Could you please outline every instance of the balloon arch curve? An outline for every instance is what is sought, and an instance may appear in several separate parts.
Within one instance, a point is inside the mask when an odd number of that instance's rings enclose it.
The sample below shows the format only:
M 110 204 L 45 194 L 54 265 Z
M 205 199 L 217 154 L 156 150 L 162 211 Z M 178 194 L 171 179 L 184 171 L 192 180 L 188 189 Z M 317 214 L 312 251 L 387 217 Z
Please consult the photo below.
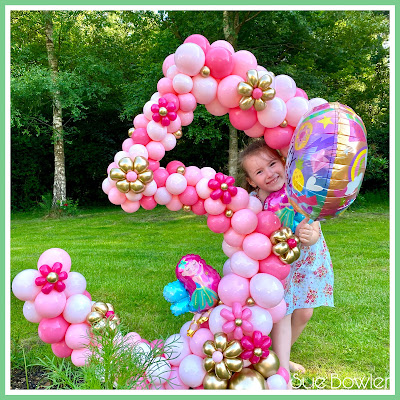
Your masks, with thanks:
M 143 108 L 143 113 L 136 116 L 127 138 L 109 166 L 102 187 L 111 203 L 121 206 L 125 212 L 132 213 L 142 207 L 150 211 L 160 203 L 172 211 L 184 210 L 199 215 L 207 215 L 207 225 L 214 232 L 224 234 L 222 249 L 228 259 L 224 264 L 222 277 L 199 256 L 191 254 L 182 257 L 176 267 L 177 281 L 166 284 L 163 294 L 175 316 L 191 311 L 195 316 L 165 342 L 175 344 L 170 352 L 152 361 L 141 388 L 170 389 L 286 389 L 290 373 L 279 366 L 279 359 L 271 349 L 270 330 L 286 313 L 283 284 L 290 270 L 290 263 L 299 256 L 298 240 L 274 213 L 275 209 L 264 210 L 260 201 L 235 184 L 234 178 L 217 172 L 211 167 L 200 168 L 172 160 L 164 169 L 159 165 L 166 152 L 172 150 L 182 135 L 182 127 L 190 125 L 197 104 L 203 104 L 212 115 L 221 116 L 229 112 L 230 124 L 254 138 L 264 137 L 266 143 L 287 157 L 287 197 L 295 209 L 315 220 L 340 215 L 354 200 L 360 187 L 366 164 L 367 149 L 365 126 L 351 108 L 319 98 L 309 100 L 307 94 L 287 75 L 275 75 L 258 64 L 254 54 L 245 50 L 235 51 L 229 42 L 219 40 L 211 44 L 204 36 L 196 34 L 188 37 L 176 51 L 165 59 L 162 67 L 164 76 L 158 81 L 157 90 Z M 39 324 L 38 333 L 43 341 L 51 344 L 54 354 L 59 357 L 70 357 L 75 366 L 83 366 L 90 354 L 87 348 L 92 329 L 116 328 L 120 320 L 109 303 L 92 301 L 86 289 L 86 279 L 79 273 L 70 271 L 71 259 L 65 250 L 53 248 L 46 251 L 39 258 L 36 269 L 23 270 L 13 280 L 12 288 L 15 295 L 25 302 L 23 312 L 28 321 Z M 150 343 L 135 332 L 129 332 L 124 339 L 131 341 L 133 351 L 149 352 L 154 343 Z M 341 181 L 336 180 L 334 167 L 342 159 Z M 324 182 L 315 179 L 325 175 Z M 317 134 L 313 141 L 311 133 Z M 326 174 L 315 174 L 327 170 Z

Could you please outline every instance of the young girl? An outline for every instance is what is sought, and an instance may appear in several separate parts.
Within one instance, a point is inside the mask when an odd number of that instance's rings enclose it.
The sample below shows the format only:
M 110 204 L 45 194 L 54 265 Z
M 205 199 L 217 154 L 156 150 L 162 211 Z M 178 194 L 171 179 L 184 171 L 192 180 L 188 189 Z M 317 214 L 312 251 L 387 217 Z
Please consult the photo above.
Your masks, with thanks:
M 292 371 L 305 371 L 303 366 L 289 361 L 291 348 L 302 332 L 313 313 L 313 308 L 324 305 L 333 307 L 333 271 L 330 255 L 320 228 L 319 222 L 308 223 L 308 217 L 297 223 L 299 219 L 288 201 L 285 191 L 285 161 L 276 151 L 268 147 L 264 140 L 256 140 L 243 150 L 240 156 L 240 164 L 246 179 L 246 189 L 253 195 L 259 198 L 265 209 L 273 210 L 280 217 L 282 224 L 291 228 L 299 238 L 301 243 L 301 257 L 291 265 L 290 273 L 286 279 L 284 297 L 287 304 L 286 316 L 275 325 L 271 333 L 272 345 L 280 360 L 282 367 Z

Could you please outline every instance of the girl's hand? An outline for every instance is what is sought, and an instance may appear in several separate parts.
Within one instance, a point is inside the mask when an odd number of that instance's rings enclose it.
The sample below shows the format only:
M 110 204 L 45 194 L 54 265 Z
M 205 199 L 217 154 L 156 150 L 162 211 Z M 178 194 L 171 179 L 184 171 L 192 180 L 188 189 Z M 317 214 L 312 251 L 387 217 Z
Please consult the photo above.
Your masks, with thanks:
M 304 220 L 300 222 L 296 229 L 296 233 L 295 233 L 299 238 L 301 243 L 306 246 L 310 246 L 314 244 L 318 241 L 319 237 L 319 222 L 313 222 L 312 224 L 308 224 L 309 218 L 305 218 Z

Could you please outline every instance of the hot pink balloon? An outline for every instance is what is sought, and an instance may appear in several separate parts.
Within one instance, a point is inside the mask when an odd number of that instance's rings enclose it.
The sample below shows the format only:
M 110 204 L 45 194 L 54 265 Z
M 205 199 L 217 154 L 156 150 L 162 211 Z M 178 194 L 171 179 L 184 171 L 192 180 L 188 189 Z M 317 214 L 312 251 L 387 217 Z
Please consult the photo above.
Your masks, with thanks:
M 148 152 L 149 157 L 157 161 L 159 161 L 164 157 L 165 153 L 165 149 L 163 145 L 159 142 L 151 141 L 146 146 L 146 148 Z
M 192 43 L 184 43 L 176 50 L 174 58 L 175 64 L 180 71 L 185 74 L 192 76 L 197 75 L 200 71 L 204 64 L 205 60 L 205 56 L 204 52 L 201 47 L 196 44 Z
M 66 358 L 70 356 L 73 350 L 69 348 L 66 344 L 64 340 L 61 341 L 57 343 L 53 343 L 51 346 L 53 352 L 57 357 L 62 358 Z
M 165 77 L 168 69 L 168 68 L 174 65 L 174 54 L 169 54 L 165 59 L 163 63 L 162 70 Z
M 146 128 L 147 124 L 148 124 L 149 120 L 144 114 L 139 114 L 134 118 L 133 123 L 135 128 Z
M 294 131 L 294 127 L 287 125 L 289 126 L 283 127 L 278 126 L 274 128 L 265 128 L 264 139 L 268 146 L 274 149 L 280 149 L 289 145 Z
M 192 112 L 196 109 L 197 105 L 196 99 L 193 95 L 192 93 L 184 93 L 186 94 L 182 94 L 178 95 L 179 102 L 180 104 L 180 110 L 184 112 L 192 111 Z
M 190 387 L 196 387 L 202 385 L 203 380 L 206 373 L 203 364 L 203 358 L 193 354 L 191 354 L 183 359 L 179 366 L 179 376 L 182 382 L 186 385 Z
M 253 277 L 250 281 L 250 293 L 253 298 L 258 305 L 264 308 L 270 308 L 274 307 L 279 304 L 283 297 L 284 291 L 283 287 L 280 281 L 275 277 L 271 275 L 263 273 L 259 273 Z
M 35 279 L 41 277 L 41 275 L 39 271 L 35 269 L 26 269 L 17 274 L 13 280 L 12 285 L 12 289 L 13 293 L 19 300 L 26 301 L 33 301 L 41 290 L 41 287 L 35 284 Z
M 83 293 L 85 296 L 89 298 L 89 300 L 92 300 L 92 298 L 90 294 L 86 289 Z
M 162 78 L 158 81 L 157 85 L 157 89 L 160 94 L 160 95 L 164 95 L 166 93 L 174 92 L 173 82 L 174 81 L 168 78 Z M 144 112 L 147 118 L 149 118 L 148 114 L 145 112 Z
M 212 76 L 207 77 L 203 77 L 200 75 L 196 75 L 198 76 L 193 77 L 193 87 L 191 91 L 196 99 L 197 103 L 202 104 L 207 104 L 212 102 L 216 98 L 218 85 L 216 80 Z
M 233 54 L 233 58 L 234 66 L 232 71 L 232 75 L 236 75 L 240 76 L 245 79 L 247 78 L 247 71 L 252 69 L 256 69 L 257 65 L 257 61 L 254 55 L 250 52 L 246 50 L 241 50 Z
M 203 347 L 204 343 L 208 340 L 214 340 L 214 336 L 212 332 L 208 329 L 203 328 L 199 328 L 189 340 L 189 344 L 191 352 L 196 355 L 201 356 L 199 357 L 205 358 L 206 356 L 203 351 Z
M 72 349 L 80 349 L 86 347 L 90 342 L 90 326 L 86 323 L 79 323 L 77 324 L 73 324 L 69 326 L 65 333 L 65 344 Z
M 271 254 L 272 245 L 270 239 L 264 235 L 260 233 L 254 232 L 245 237 L 243 244 L 243 249 L 246 255 L 256 260 L 262 260 L 267 257 Z
M 239 107 L 229 110 L 229 118 L 231 123 L 236 129 L 241 130 L 247 130 L 251 128 L 256 124 L 257 120 L 257 113 L 253 106 L 247 110 L 243 110 Z
M 229 209 L 230 209 L 235 212 L 239 210 L 243 209 L 247 207 L 249 202 L 249 196 L 248 192 L 244 189 L 238 186 L 237 190 L 237 194 L 233 197 L 232 198 L 231 202 L 229 205 Z
M 287 111 L 286 120 L 289 125 L 296 127 L 299 122 L 304 114 L 308 112 L 308 100 L 302 97 L 293 97 L 286 102 Z M 288 142 L 285 146 L 289 144 Z
M 153 196 L 143 196 L 141 200 L 140 199 L 140 204 L 143 208 L 147 210 L 151 210 L 155 208 L 157 206 L 157 202 L 155 200 Z
M 202 177 L 202 176 L 201 172 L 199 168 L 195 166 L 188 166 L 187 168 L 186 166 L 185 177 L 188 183 L 188 185 L 193 186 L 195 186 L 199 181 Z
M 239 251 L 232 255 L 230 265 L 232 272 L 242 277 L 246 278 L 250 278 L 254 276 L 258 272 L 259 268 L 259 262 L 256 260 L 250 257 L 243 251 Z
M 282 319 L 286 314 L 287 309 L 286 302 L 283 298 L 280 303 L 274 307 L 266 310 L 270 313 L 273 323 L 276 323 Z
M 186 167 L 185 166 L 182 162 L 177 160 L 172 160 L 174 161 L 170 161 L 166 166 L 166 171 L 170 174 L 176 173 L 178 168 L 182 166 L 182 167 Z
M 232 227 L 237 233 L 241 234 L 246 235 L 252 232 L 256 229 L 258 222 L 257 215 L 249 209 L 241 209 L 243 210 L 236 211 L 232 217 Z
M 222 243 L 222 249 L 224 253 L 227 257 L 230 257 L 237 252 L 242 250 L 242 248 L 240 247 L 235 247 L 231 246 L 224 241 Z
M 269 211 L 261 211 L 258 215 L 257 213 L 258 223 L 256 228 L 256 232 L 262 233 L 268 237 L 270 237 L 272 233 L 279 229 L 281 227 L 281 223 L 278 217 L 273 212 Z
M 220 282 L 218 288 L 218 294 L 222 302 L 230 307 L 235 301 L 240 303 L 241 305 L 245 305 L 247 299 L 250 295 L 250 289 L 249 280 L 233 273 L 223 277 Z
M 227 41 L 223 40 L 217 40 L 211 44 L 211 48 L 220 47 L 227 49 L 232 55 L 235 53 L 234 49 L 232 45 L 232 44 Z
M 306 92 L 302 89 L 297 87 L 295 95 L 295 97 L 302 97 L 306 99 L 307 100 L 308 100 L 308 96 Z
M 290 76 L 286 75 L 277 75 L 275 78 L 274 83 L 275 81 L 275 86 L 276 96 L 280 98 L 285 102 L 287 102 L 290 98 L 294 97 L 297 89 L 295 81 Z
M 207 225 L 211 231 L 215 232 L 216 233 L 223 233 L 227 231 L 230 227 L 230 219 L 226 217 L 222 212 L 221 214 L 217 215 L 209 215 L 207 218 Z
M 38 328 L 38 333 L 39 337 L 43 342 L 48 343 L 57 343 L 61 341 L 64 337 L 69 326 L 69 323 L 61 316 L 49 319 L 45 318 L 40 321 Z
M 193 81 L 191 77 L 185 74 L 180 73 L 175 76 L 172 81 L 172 85 L 174 90 L 179 94 L 183 94 L 188 93 L 192 90 L 193 86 Z
M 144 128 L 137 128 L 132 134 L 131 138 L 135 145 L 136 144 L 140 144 L 146 146 L 150 141 L 151 140 L 147 133 L 146 129 Z
M 260 137 L 264 135 L 265 127 L 262 125 L 257 121 L 250 129 L 245 130 L 246 135 L 250 137 L 256 138 Z
M 159 161 L 156 161 L 149 158 L 148 160 L 149 164 L 148 170 L 149 169 L 153 171 L 153 172 L 157 170 L 160 166 L 160 165 Z
M 242 97 L 237 91 L 237 87 L 239 83 L 245 81 L 242 77 L 235 75 L 230 75 L 220 81 L 218 85 L 217 96 L 218 100 L 222 106 L 229 108 L 235 108 L 239 106 L 239 103 Z
M 184 43 L 193 43 L 197 45 L 202 49 L 205 54 L 207 53 L 210 47 L 210 44 L 207 38 L 202 35 L 198 34 L 192 34 L 185 39 Z
M 225 48 L 221 47 L 212 47 L 207 53 L 205 59 L 205 66 L 209 67 L 211 76 L 217 79 L 222 79 L 231 74 L 234 66 L 232 53 Z
M 66 298 L 65 291 L 61 292 L 55 291 L 57 290 L 52 290 L 49 294 L 45 294 L 41 292 L 37 295 L 34 301 L 35 308 L 38 314 L 44 318 L 54 318 L 60 315 L 63 311 L 66 304 Z
M 206 108 L 209 113 L 215 116 L 221 116 L 226 114 L 229 110 L 228 108 L 223 106 L 219 101 L 217 97 L 213 100 L 213 101 L 205 105 Z
M 165 183 L 169 175 L 168 171 L 164 168 L 162 167 L 153 172 L 153 178 L 159 188 L 166 185 L 165 184 Z
M 41 265 L 47 265 L 52 266 L 55 262 L 59 262 L 63 265 L 61 271 L 69 272 L 71 267 L 71 259 L 68 253 L 64 250 L 60 248 L 51 248 L 42 253 L 37 263 L 38 270 Z
M 260 272 L 269 274 L 276 277 L 277 279 L 281 280 L 285 279 L 288 275 L 290 271 L 290 265 L 283 263 L 275 254 L 270 254 L 268 257 L 260 261 Z
M 203 199 L 199 199 L 197 203 L 195 203 L 192 207 L 192 212 L 196 214 L 197 215 L 202 215 L 206 214 L 206 212 L 204 206 L 204 201 Z
M 197 202 L 199 198 L 197 194 L 196 189 L 192 186 L 187 186 L 187 187 L 184 191 L 184 192 L 179 195 L 179 199 L 182 203 L 183 204 L 192 206 L 193 205 Z M 186 178 L 186 173 L 185 176 Z
M 229 230 L 224 233 L 224 239 L 226 243 L 234 247 L 238 247 L 242 246 L 243 241 L 246 235 L 237 233 L 233 228 L 230 228 Z
M 267 128 L 272 128 L 276 127 L 281 124 L 284 120 L 286 116 L 287 111 L 285 102 L 280 98 L 275 96 L 272 100 L 266 102 L 266 107 L 263 111 L 259 111 L 257 114 L 258 121 Z

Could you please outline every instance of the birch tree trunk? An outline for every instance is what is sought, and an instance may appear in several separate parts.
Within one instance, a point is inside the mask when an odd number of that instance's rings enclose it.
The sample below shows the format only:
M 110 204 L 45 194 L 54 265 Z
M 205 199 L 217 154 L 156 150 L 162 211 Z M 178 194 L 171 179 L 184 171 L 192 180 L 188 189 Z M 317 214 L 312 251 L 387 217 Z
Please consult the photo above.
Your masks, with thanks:
M 49 67 L 51 72 L 51 76 L 54 86 L 52 93 L 53 101 L 53 131 L 54 153 L 54 174 L 53 195 L 52 206 L 56 207 L 58 201 L 62 202 L 66 202 L 66 188 L 65 165 L 63 130 L 61 97 L 60 92 L 57 87 L 58 67 L 58 59 L 55 51 L 53 39 L 53 28 L 52 11 L 45 11 L 45 23 L 46 45 Z

